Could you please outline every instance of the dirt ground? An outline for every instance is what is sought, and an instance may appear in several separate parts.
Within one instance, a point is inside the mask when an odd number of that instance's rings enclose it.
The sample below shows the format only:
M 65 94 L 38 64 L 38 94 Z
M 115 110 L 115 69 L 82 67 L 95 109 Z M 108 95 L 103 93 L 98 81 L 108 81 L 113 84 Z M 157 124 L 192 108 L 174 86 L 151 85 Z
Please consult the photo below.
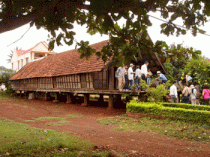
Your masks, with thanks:
M 156 134 L 147 131 L 133 132 L 121 132 L 112 130 L 113 126 L 107 125 L 102 125 L 96 121 L 98 118 L 114 116 L 125 114 L 125 110 L 121 109 L 109 110 L 105 108 L 101 107 L 87 106 L 89 107 L 82 107 L 78 104 L 54 103 L 50 101 L 32 100 L 27 100 L 22 98 L 18 98 L 15 100 L 0 100 L 0 117 L 4 117 L 8 119 L 14 120 L 18 122 L 29 124 L 31 126 L 39 128 L 52 129 L 63 132 L 67 132 L 74 135 L 78 136 L 82 139 L 88 140 L 95 144 L 97 147 L 101 148 L 101 147 L 119 152 L 124 152 L 128 154 L 133 154 L 129 156 L 175 156 L 179 157 L 182 156 L 187 157 L 196 156 L 201 157 L 206 157 L 210 156 L 210 146 L 201 142 L 186 141 L 180 140 L 174 138 L 170 138 L 164 135 Z M 25 120 L 31 120 L 32 118 L 36 118 L 45 116 L 58 117 L 64 117 L 68 114 L 72 114 L 75 113 L 84 115 L 80 118 L 66 118 L 71 122 L 57 126 L 46 126 L 47 121 L 25 122 Z M 195 148 L 200 151 L 193 151 L 187 150 L 190 148 Z

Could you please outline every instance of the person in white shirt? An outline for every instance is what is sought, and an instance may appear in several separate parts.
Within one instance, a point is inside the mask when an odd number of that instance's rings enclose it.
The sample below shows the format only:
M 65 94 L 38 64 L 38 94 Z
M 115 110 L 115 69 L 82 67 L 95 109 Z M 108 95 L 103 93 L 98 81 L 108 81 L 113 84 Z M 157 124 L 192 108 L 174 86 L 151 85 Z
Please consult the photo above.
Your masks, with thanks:
M 171 98 L 173 104 L 174 103 L 178 103 L 178 96 L 177 89 L 176 84 L 177 86 L 177 81 L 174 81 L 174 83 L 170 88 L 170 94 L 169 94 Z
M 141 73 L 140 66 L 137 66 L 135 73 L 135 83 L 138 89 L 140 89 L 140 83 Z
M 118 68 L 116 72 L 117 72 L 118 84 L 119 90 L 122 91 L 123 91 L 123 89 L 125 85 L 125 75 L 126 71 L 124 63 L 122 66 Z
M 146 61 L 145 62 L 141 67 L 141 75 L 142 73 L 141 78 L 147 82 L 148 68 L 147 70 L 149 63 L 150 62 Z
M 189 88 L 190 97 L 191 103 L 192 105 L 196 105 L 196 92 L 197 92 L 195 87 L 192 83 Z
M 134 74 L 133 69 L 134 66 L 131 62 L 129 69 L 128 70 L 128 74 L 129 86 L 129 90 L 131 90 L 131 86 L 133 85 L 134 77 L 135 72 Z

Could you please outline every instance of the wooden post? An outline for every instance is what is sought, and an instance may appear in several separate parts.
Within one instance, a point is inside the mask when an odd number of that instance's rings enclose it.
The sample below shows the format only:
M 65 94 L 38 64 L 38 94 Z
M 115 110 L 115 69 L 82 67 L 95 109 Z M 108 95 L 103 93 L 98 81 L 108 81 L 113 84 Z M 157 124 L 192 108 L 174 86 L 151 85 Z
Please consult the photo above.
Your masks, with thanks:
M 117 94 L 117 100 L 116 98 L 117 103 L 121 103 L 122 102 L 121 95 L 119 94 Z
M 72 102 L 72 97 L 73 97 L 72 93 L 67 93 L 67 99 L 66 103 L 69 104 L 73 103 Z
M 112 66 L 110 67 L 109 78 L 109 90 L 114 90 L 114 67 Z
M 103 103 L 104 101 L 103 94 L 100 94 L 100 96 L 98 100 L 98 102 Z
M 59 93 L 56 92 L 55 95 L 55 100 L 52 101 L 55 102 L 56 102 L 56 103 L 60 101 L 58 99 Z
M 110 94 L 109 96 L 108 109 L 113 109 L 113 94 Z
M 46 91 L 44 94 L 44 101 L 47 101 L 48 100 L 48 96 L 47 98 L 48 94 Z
M 80 106 L 87 106 L 89 102 L 89 94 L 84 94 L 84 103 Z
M 138 101 L 141 101 L 146 102 L 147 101 L 147 97 L 146 94 L 139 94 L 138 97 Z

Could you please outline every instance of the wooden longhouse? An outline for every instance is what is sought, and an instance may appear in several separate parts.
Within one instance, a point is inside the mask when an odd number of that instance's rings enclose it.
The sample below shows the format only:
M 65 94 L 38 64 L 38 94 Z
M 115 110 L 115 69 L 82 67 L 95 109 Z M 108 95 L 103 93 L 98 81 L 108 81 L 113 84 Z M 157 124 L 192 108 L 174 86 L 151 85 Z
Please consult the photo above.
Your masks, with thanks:
M 116 68 L 117 67 L 113 67 L 111 62 L 103 63 L 102 59 L 98 59 L 96 55 L 92 55 L 89 60 L 83 59 L 80 58 L 80 54 L 77 49 L 61 53 L 46 57 L 43 59 L 26 64 L 23 68 L 10 78 L 12 85 L 12 89 L 16 91 L 24 91 L 24 93 L 30 93 L 41 92 L 45 94 L 45 98 L 46 100 L 49 93 L 56 93 L 55 98 L 56 100 L 59 93 L 67 93 L 67 103 L 71 103 L 71 99 L 73 96 L 73 94 L 84 94 L 84 106 L 88 105 L 89 94 L 93 93 L 102 95 L 109 95 L 109 107 L 113 107 L 113 95 L 120 95 L 126 92 L 121 92 L 116 89 L 115 88 L 116 81 L 114 75 Z M 151 71 L 155 72 L 158 70 L 165 70 L 156 54 L 152 54 L 145 54 L 143 57 L 142 63 L 147 59 L 150 63 Z M 94 44 L 91 47 L 99 51 L 106 45 L 108 41 L 102 41 L 102 42 Z

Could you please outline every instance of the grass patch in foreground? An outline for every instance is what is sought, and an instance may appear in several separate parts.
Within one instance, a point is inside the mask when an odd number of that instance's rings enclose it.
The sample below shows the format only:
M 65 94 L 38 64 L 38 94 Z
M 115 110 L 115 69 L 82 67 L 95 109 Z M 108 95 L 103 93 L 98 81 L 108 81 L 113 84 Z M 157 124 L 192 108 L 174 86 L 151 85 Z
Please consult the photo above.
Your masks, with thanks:
M 82 114 L 78 113 L 72 113 L 74 114 L 70 114 L 66 115 L 66 117 L 75 118 L 82 118 L 84 116 Z
M 2 92 L 0 92 L 0 99 L 11 99 L 12 97 L 11 98 L 10 93 Z
M 37 118 L 33 118 L 33 120 L 24 120 L 27 122 L 33 122 L 38 121 L 51 120 L 63 120 L 66 118 L 60 117 L 39 117 Z
M 65 120 L 61 120 L 57 122 L 52 123 L 54 122 L 47 123 L 46 125 L 51 126 L 51 125 L 56 126 L 60 126 L 58 125 L 69 123 L 69 121 Z
M 95 152 L 92 150 L 93 146 L 89 141 L 83 141 L 78 138 L 74 136 L 67 135 L 66 133 L 57 132 L 53 130 L 37 129 L 21 123 L 17 123 L 13 121 L 4 119 L 0 119 L 0 146 L 1 144 L 0 151 L 1 156 L 73 156 L 71 157 L 78 156 L 108 156 L 108 152 Z
M 149 131 L 160 134 L 164 134 L 168 136 L 177 138 L 178 139 L 190 140 L 199 141 L 204 141 L 208 142 L 210 139 L 210 125 L 206 124 L 189 122 L 180 121 L 176 121 L 168 119 L 163 120 L 147 118 L 136 119 L 125 116 L 117 116 L 115 117 L 111 117 L 98 119 L 97 122 L 98 122 L 104 125 L 113 125 L 114 127 L 113 129 L 116 131 Z
M 58 122 L 54 122 L 46 123 L 46 125 L 51 126 L 51 125 L 58 126 L 62 124 L 65 124 L 70 122 L 65 119 L 67 118 L 61 117 L 37 117 L 39 118 L 34 118 L 31 120 L 25 120 L 25 122 L 30 122 L 41 121 L 52 120 L 50 121 L 55 120 Z

